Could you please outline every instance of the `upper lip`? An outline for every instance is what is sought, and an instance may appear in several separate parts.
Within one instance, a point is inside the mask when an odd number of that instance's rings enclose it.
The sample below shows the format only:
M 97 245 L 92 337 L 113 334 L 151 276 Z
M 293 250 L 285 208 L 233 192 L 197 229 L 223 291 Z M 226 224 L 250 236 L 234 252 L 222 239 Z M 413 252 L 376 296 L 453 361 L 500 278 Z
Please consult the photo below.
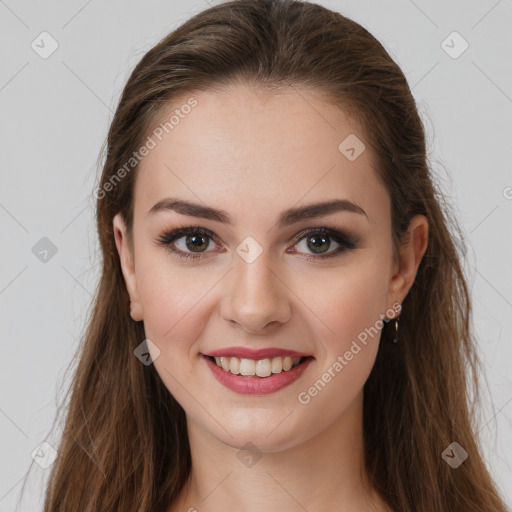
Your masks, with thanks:
M 276 357 L 307 357 L 311 355 L 309 354 L 286 349 L 276 348 L 271 348 L 253 349 L 240 346 L 233 347 L 228 347 L 209 352 L 203 355 L 215 357 L 233 357 L 251 359 L 259 360 L 262 359 Z

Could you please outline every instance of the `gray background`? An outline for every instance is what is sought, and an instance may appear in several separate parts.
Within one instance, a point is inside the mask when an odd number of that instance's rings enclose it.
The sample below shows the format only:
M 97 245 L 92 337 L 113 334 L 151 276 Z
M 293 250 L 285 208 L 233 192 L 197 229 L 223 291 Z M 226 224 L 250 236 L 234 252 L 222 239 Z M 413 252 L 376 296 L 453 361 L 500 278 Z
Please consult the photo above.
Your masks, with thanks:
M 95 231 L 93 190 L 97 174 L 96 161 L 123 86 L 136 62 L 161 38 L 186 19 L 208 5 L 206 1 L 50 0 L 46 2 L 19 0 L 0 0 L 0 77 L 1 139 L 0 240 L 1 245 L 0 300 L 2 331 L 0 422 L 2 465 L 0 471 L 0 512 L 13 511 L 33 453 L 50 429 L 70 375 L 64 373 L 78 345 L 99 271 L 98 248 Z M 419 103 L 428 134 L 429 153 L 436 178 L 452 204 L 467 238 L 468 250 L 465 262 L 474 302 L 474 322 L 485 366 L 485 404 L 478 428 L 489 465 L 509 504 L 512 500 L 512 378 L 508 369 L 512 358 L 512 273 L 508 270 L 511 260 L 512 177 L 509 154 L 512 137 L 512 65 L 511 52 L 512 0 L 450 1 L 403 0 L 366 2 L 334 0 L 318 2 L 358 21 L 379 39 L 402 68 Z M 35 465 L 20 511 L 42 511 L 42 490 L 49 471 Z M 40 33 L 46 30 L 58 43 L 58 49 L 45 60 L 30 46 L 34 40 L 42 47 Z M 462 41 L 449 35 L 456 30 L 470 46 L 458 58 L 451 57 L 462 48 Z M 45 248 L 46 236 L 58 251 L 54 254 L 37 253 Z

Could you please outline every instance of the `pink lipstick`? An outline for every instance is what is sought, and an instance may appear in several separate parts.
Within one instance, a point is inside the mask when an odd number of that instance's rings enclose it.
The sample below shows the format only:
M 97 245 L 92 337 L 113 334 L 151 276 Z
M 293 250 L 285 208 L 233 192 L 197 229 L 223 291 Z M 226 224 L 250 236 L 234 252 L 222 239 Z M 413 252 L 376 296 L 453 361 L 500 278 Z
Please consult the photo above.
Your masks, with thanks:
M 230 349 L 223 349 L 206 354 L 200 354 L 215 378 L 222 384 L 229 389 L 240 394 L 246 394 L 261 395 L 275 392 L 295 382 L 304 372 L 315 357 L 288 350 L 278 349 L 271 349 L 251 350 L 240 347 L 234 347 Z M 252 375 L 245 375 L 235 374 L 219 366 L 215 361 L 214 357 L 231 357 L 244 358 L 258 360 L 276 357 L 299 357 L 301 358 L 298 364 L 290 369 L 286 370 L 263 377 Z

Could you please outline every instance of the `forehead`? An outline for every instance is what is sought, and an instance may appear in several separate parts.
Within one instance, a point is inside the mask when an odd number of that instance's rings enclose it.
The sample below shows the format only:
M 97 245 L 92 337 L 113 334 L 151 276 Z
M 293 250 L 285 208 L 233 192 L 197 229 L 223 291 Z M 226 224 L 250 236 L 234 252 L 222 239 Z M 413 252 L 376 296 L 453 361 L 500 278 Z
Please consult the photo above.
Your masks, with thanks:
M 169 196 L 201 202 L 232 212 L 235 218 L 239 211 L 256 213 L 260 221 L 267 213 L 272 221 L 282 209 L 299 204 L 328 199 L 348 199 L 362 206 L 372 219 L 389 206 L 387 194 L 378 181 L 373 166 L 372 155 L 360 126 L 344 112 L 313 91 L 294 87 L 270 93 L 249 88 L 233 87 L 217 91 L 200 91 L 180 96 L 169 105 L 161 119 L 168 129 L 150 133 L 155 144 L 140 163 L 135 190 L 135 216 L 144 215 L 157 201 Z

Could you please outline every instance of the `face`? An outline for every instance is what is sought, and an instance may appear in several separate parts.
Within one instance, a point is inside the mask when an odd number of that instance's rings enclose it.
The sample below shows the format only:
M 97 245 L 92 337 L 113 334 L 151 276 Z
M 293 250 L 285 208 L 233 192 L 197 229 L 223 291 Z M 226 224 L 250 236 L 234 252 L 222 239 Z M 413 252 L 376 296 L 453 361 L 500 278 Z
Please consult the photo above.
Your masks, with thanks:
M 197 103 L 192 109 L 183 109 L 178 122 L 164 137 L 153 137 L 156 144 L 142 160 L 134 192 L 134 259 L 128 251 L 124 222 L 118 214 L 114 220 L 116 241 L 132 306 L 132 318 L 143 321 L 147 338 L 160 350 L 153 362 L 161 379 L 186 412 L 187 420 L 227 444 L 238 448 L 249 440 L 263 451 L 280 451 L 312 438 L 340 419 L 362 395 L 362 390 L 376 357 L 384 314 L 393 318 L 393 306 L 403 300 L 413 279 L 414 267 L 408 275 L 398 274 L 392 255 L 389 193 L 377 181 L 370 150 L 360 126 L 312 91 L 293 89 L 271 94 L 235 87 L 218 92 L 197 92 L 174 102 L 167 115 L 193 97 Z M 204 355 L 223 350 L 229 355 L 230 348 L 292 350 L 310 356 L 296 368 L 266 377 L 236 375 L 207 361 Z M 173 199 L 221 211 L 204 219 L 196 210 L 166 208 Z M 268 353 L 252 359 L 271 359 L 262 363 L 248 363 L 249 373 L 259 366 L 260 373 L 279 369 Z M 341 208 L 300 211 L 308 205 L 342 200 Z M 178 229 L 191 229 L 187 232 L 173 233 Z

